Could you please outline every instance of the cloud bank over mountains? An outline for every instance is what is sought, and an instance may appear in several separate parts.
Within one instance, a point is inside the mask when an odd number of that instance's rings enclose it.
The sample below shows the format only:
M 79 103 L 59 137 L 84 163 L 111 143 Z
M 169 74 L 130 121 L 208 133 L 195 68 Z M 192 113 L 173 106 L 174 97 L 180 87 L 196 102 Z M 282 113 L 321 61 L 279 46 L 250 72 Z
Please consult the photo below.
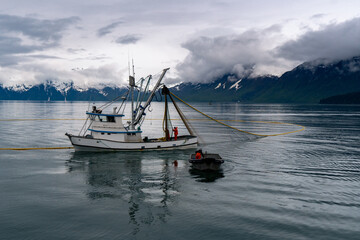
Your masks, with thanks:
M 351 20 L 337 24 L 332 24 L 325 26 L 320 30 L 307 32 L 295 40 L 291 40 L 280 46 L 276 50 L 277 56 L 290 60 L 301 61 L 305 61 L 314 60 L 318 58 L 322 58 L 335 59 L 333 60 L 348 58 L 354 56 L 360 55 L 360 18 L 355 18 Z
M 284 71 L 283 64 L 280 60 L 272 56 L 271 51 L 278 41 L 277 38 L 282 35 L 280 26 L 273 26 L 269 28 L 261 30 L 249 30 L 239 35 L 223 36 L 211 38 L 207 37 L 200 37 L 186 42 L 182 46 L 190 52 L 182 63 L 178 64 L 177 69 L 180 75 L 180 79 L 187 81 L 195 81 L 206 82 L 222 76 L 228 73 L 235 73 L 239 78 L 250 75 L 275 74 Z
M 280 25 L 275 25 L 269 28 L 261 30 L 250 30 L 238 35 L 215 37 L 216 38 L 201 37 L 188 41 L 182 45 L 189 53 L 183 62 L 177 65 L 180 76 L 176 81 L 206 82 L 211 81 L 228 73 L 236 74 L 240 78 L 246 76 L 256 76 L 269 74 L 278 75 L 283 73 L 296 65 L 306 61 L 312 61 L 318 59 L 325 59 L 331 61 L 350 58 L 354 56 L 360 56 L 360 18 L 355 18 L 348 21 L 336 24 L 331 24 L 324 26 L 318 30 L 312 30 L 301 35 L 296 39 L 283 42 L 282 30 Z
M 210 82 L 230 72 L 240 78 L 246 76 L 279 75 L 303 62 L 323 58 L 334 60 L 360 55 L 360 17 L 356 9 L 360 9 L 360 2 L 356 1 L 338 2 L 330 0 L 291 2 L 285 5 L 279 0 L 274 0 L 271 4 L 264 0 L 255 0 L 251 3 L 244 1 L 187 1 L 172 3 L 162 0 L 152 4 L 141 0 L 119 2 L 114 0 L 96 0 L 86 3 L 77 3 L 57 0 L 34 6 L 26 1 L 19 0 L 15 2 L 5 2 L 0 13 L 0 84 L 11 86 L 19 84 L 32 85 L 48 80 L 65 82 L 72 81 L 79 86 L 93 86 L 107 84 L 123 85 L 127 84 L 128 59 L 134 57 L 137 78 L 158 72 L 167 67 L 172 68 L 166 79 L 166 83 L 191 82 Z M 56 3 L 62 3 L 60 8 Z

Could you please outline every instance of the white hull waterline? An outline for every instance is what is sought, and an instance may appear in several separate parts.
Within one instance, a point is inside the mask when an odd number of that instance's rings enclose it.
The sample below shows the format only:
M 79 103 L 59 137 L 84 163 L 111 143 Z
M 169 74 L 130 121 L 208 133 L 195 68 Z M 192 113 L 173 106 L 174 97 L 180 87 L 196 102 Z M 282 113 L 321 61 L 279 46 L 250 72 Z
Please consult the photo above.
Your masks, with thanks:
M 121 142 L 102 139 L 96 139 L 87 137 L 77 136 L 67 134 L 72 144 L 77 151 L 138 151 L 161 150 L 181 149 L 188 148 L 193 148 L 197 146 L 197 137 L 193 136 L 181 136 L 176 140 L 164 141 L 157 139 L 150 139 L 146 142 Z

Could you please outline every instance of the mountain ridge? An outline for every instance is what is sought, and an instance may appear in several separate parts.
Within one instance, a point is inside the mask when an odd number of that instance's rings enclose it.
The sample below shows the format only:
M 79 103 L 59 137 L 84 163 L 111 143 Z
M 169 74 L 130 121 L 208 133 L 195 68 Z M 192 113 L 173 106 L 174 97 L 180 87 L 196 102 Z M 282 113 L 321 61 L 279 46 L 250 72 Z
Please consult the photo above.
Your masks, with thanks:
M 219 100 L 228 101 L 234 101 L 256 103 L 318 103 L 321 99 L 336 95 L 350 93 L 348 92 L 360 91 L 360 57 L 354 57 L 350 59 L 335 61 L 318 60 L 311 62 L 306 62 L 283 74 L 279 77 L 275 76 L 262 76 L 253 78 L 247 77 L 236 80 L 237 85 L 235 89 L 227 86 L 235 83 L 228 80 L 235 78 L 235 74 L 227 74 L 211 83 L 201 83 L 199 84 L 183 83 L 171 88 L 173 92 L 186 100 L 199 101 L 217 101 L 216 97 L 220 95 Z
M 24 86 L 26 85 L 18 85 L 10 87 L 3 87 L 0 83 L 0 100 L 29 100 L 52 101 L 67 101 L 65 100 L 74 101 L 107 101 L 113 99 L 118 96 L 124 94 L 127 90 L 127 88 L 112 87 L 104 86 L 103 88 L 99 89 L 92 87 L 86 88 L 82 88 L 74 85 L 73 82 L 64 83 L 60 83 L 51 81 L 45 81 L 47 82 L 36 85 Z
M 321 99 L 325 99 L 329 97 L 360 91 L 360 57 L 356 56 L 349 59 L 335 61 L 331 61 L 324 59 L 319 59 L 309 62 L 305 62 L 279 76 L 268 75 L 256 77 L 247 76 L 240 78 L 235 73 L 229 73 L 222 76 L 209 83 L 181 83 L 170 88 L 173 93 L 187 101 L 235 101 L 249 103 L 319 103 Z M 129 89 L 113 86 L 106 86 L 83 88 L 75 86 L 73 82 L 63 83 L 59 83 L 49 80 L 44 83 L 31 86 L 19 85 L 11 87 L 3 87 L 0 83 L 0 100 L 24 100 L 61 101 L 65 100 L 74 101 L 107 101 L 125 93 Z

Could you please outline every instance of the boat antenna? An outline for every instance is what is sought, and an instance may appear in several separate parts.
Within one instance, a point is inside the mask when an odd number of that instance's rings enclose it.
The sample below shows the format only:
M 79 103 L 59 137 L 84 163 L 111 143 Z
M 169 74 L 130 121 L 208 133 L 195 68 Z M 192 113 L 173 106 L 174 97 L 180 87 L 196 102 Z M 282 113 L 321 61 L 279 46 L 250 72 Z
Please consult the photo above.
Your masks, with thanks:
M 134 64 L 134 60 L 132 57 L 132 69 L 133 75 L 132 75 L 134 78 L 135 80 L 135 75 Z
M 130 66 L 129 68 L 129 83 L 130 87 L 131 101 L 131 118 L 130 129 L 133 130 L 135 129 L 135 120 L 134 103 L 134 94 L 135 82 L 134 63 L 134 59 L 133 61 L 133 72 L 134 76 L 131 76 L 130 73 Z M 129 64 L 130 65 L 130 61 Z
M 129 48 L 128 51 L 128 75 L 130 76 L 131 75 L 130 68 L 130 57 Z

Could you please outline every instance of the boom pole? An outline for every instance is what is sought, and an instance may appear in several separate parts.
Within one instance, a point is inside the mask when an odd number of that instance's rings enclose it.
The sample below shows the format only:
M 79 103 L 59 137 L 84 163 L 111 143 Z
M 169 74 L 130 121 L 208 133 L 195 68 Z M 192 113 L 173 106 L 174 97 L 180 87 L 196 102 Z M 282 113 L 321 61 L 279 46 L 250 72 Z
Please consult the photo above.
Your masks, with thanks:
M 131 122 L 130 126 L 132 130 L 135 129 L 135 125 L 134 122 L 135 118 L 134 109 L 134 94 L 135 80 L 133 76 L 129 76 L 129 81 L 131 96 Z
M 133 124 L 133 126 L 134 126 L 139 123 L 146 109 L 149 105 L 151 103 L 152 99 L 154 96 L 156 91 L 159 87 L 163 78 L 164 77 L 166 73 L 170 68 L 165 68 L 167 69 L 163 69 L 163 71 L 157 82 L 152 91 L 144 106 L 139 106 L 139 108 L 140 108 Z

